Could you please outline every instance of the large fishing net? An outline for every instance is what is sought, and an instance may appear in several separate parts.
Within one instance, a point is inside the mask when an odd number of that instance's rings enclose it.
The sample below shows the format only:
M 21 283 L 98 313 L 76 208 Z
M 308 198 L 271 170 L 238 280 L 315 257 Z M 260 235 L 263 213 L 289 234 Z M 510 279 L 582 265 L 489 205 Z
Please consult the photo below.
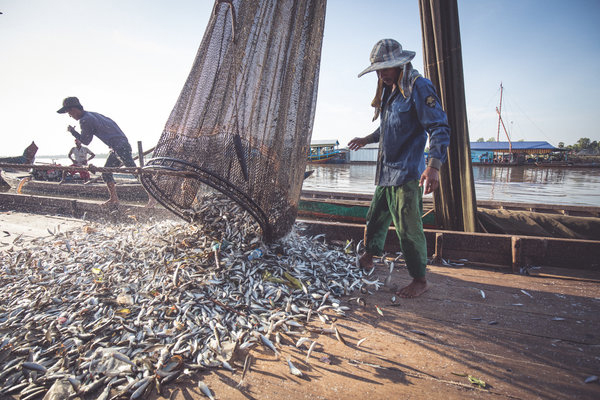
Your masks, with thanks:
M 314 118 L 326 0 L 243 1 L 239 0 L 215 1 L 214 9 L 191 71 L 154 152 L 154 158 L 144 168 L 151 171 L 178 171 L 170 174 L 142 174 L 142 182 L 147 191 L 163 205 L 184 219 L 192 221 L 197 217 L 200 195 L 212 188 L 222 192 L 239 204 L 257 220 L 267 241 L 281 237 L 289 232 L 295 221 Z

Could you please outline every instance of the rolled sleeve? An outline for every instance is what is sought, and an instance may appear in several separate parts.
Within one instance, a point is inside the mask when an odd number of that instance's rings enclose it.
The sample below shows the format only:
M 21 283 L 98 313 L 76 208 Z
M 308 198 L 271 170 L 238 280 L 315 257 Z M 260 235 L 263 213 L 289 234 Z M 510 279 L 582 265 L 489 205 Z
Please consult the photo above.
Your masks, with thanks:
M 442 161 L 436 158 L 431 158 L 431 156 L 428 160 L 428 166 L 438 170 L 440 169 L 443 163 L 442 162 Z
M 436 93 L 432 83 L 426 79 L 419 78 L 415 83 L 414 92 L 414 99 L 419 120 L 429 135 L 429 158 L 428 165 L 438 170 L 447 158 L 447 150 L 450 140 L 450 128 L 448 122 L 447 116 L 442 108 L 440 100 Z

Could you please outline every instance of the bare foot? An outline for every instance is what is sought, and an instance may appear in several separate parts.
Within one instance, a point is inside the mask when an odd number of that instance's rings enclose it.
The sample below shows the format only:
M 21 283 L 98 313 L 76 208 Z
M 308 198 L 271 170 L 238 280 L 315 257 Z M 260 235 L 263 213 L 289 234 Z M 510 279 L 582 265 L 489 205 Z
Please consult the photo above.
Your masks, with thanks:
M 424 293 L 430 288 L 425 277 L 421 278 L 416 278 L 407 286 L 403 288 L 399 291 L 396 294 L 402 298 L 414 298 L 419 296 Z
M 364 271 L 368 271 L 372 269 L 374 265 L 373 264 L 373 255 L 367 252 L 365 252 L 359 259 L 359 263 L 361 267 Z

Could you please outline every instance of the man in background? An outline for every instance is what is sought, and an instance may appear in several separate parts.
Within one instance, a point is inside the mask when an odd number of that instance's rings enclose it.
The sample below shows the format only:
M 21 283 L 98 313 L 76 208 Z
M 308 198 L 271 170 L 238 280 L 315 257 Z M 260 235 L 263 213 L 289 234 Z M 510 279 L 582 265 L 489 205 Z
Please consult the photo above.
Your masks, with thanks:
M 132 150 L 127 138 L 123 132 L 113 120 L 101 114 L 89 111 L 85 111 L 77 97 L 68 97 L 63 100 L 63 106 L 56 112 L 61 114 L 66 113 L 75 120 L 79 122 L 81 133 L 77 132 L 74 126 L 68 126 L 67 130 L 77 139 L 85 145 L 89 145 L 94 136 L 97 137 L 110 148 L 110 153 L 104 166 L 108 168 L 124 165 L 128 167 L 134 167 L 136 166 L 132 156 Z M 106 184 L 109 192 L 109 199 L 104 205 L 115 205 L 119 203 L 114 178 L 112 173 L 102 173 L 102 177 Z
M 82 145 L 81 141 L 79 139 L 75 139 L 75 147 L 71 148 L 68 154 L 69 159 L 72 161 L 72 166 L 78 167 L 82 167 L 87 166 L 88 162 L 95 157 L 94 153 L 86 147 Z M 90 179 L 90 175 L 88 171 L 78 171 L 81 178 L 85 183 Z M 63 171 L 61 183 L 64 183 L 65 178 L 68 173 L 67 171 Z

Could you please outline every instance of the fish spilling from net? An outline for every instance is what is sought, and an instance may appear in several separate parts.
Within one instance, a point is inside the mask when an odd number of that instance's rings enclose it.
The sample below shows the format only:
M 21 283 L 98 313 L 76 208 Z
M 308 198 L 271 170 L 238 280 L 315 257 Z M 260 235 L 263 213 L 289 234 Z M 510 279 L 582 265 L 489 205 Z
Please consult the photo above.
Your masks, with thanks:
M 251 348 L 269 346 L 278 356 L 276 333 L 300 332 L 307 323 L 316 322 L 327 313 L 342 317 L 349 308 L 342 305 L 343 296 L 378 283 L 364 279 L 363 271 L 354 264 L 355 255 L 344 252 L 343 247 L 327 244 L 322 236 L 303 237 L 298 226 L 287 236 L 272 244 L 263 244 L 257 223 L 236 204 L 221 195 L 212 194 L 198 201 L 196 224 L 166 221 L 143 224 L 103 225 L 91 223 L 79 230 L 57 233 L 41 239 L 15 241 L 12 248 L 0 252 L 0 397 L 12 394 L 31 395 L 44 393 L 55 384 L 67 382 L 72 392 L 80 396 L 93 395 L 109 398 L 109 392 L 137 399 L 198 371 L 221 368 L 232 371 L 237 364 L 240 369 Z M 248 256 L 258 248 L 262 251 L 255 257 Z

